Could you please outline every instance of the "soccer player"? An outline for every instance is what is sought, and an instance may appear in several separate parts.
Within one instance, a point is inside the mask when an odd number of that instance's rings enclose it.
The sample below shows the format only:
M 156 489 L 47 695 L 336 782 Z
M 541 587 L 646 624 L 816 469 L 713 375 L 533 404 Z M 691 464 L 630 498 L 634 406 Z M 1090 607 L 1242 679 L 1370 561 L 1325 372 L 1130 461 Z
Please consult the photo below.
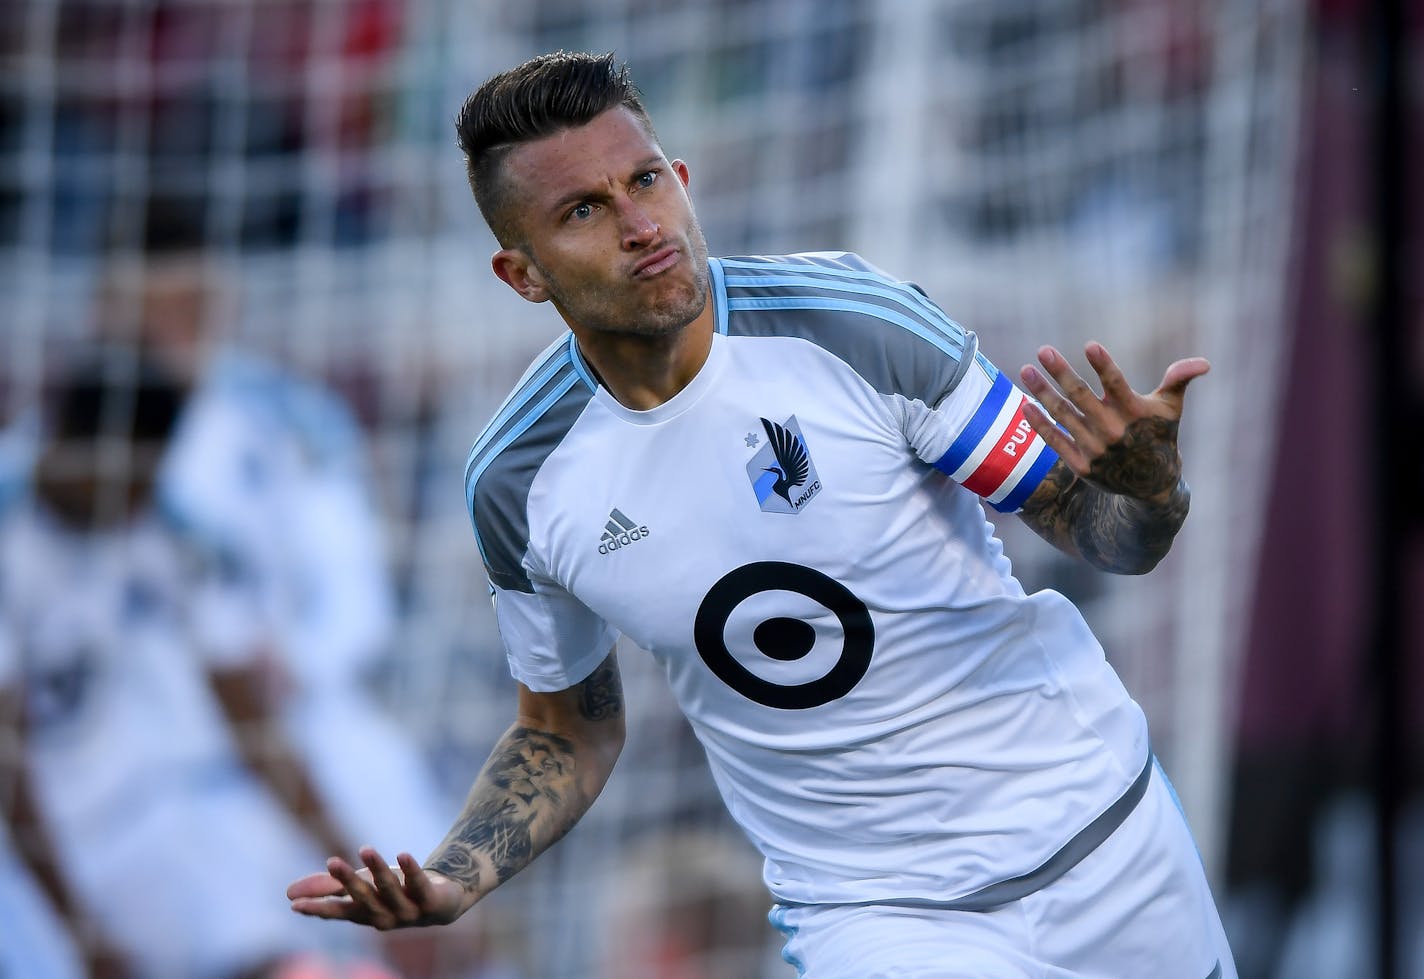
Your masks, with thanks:
M 1189 832 L 1148 744 L 1147 725 L 1076 609 L 1055 592 L 1024 593 L 984 517 L 981 500 L 1020 517 L 1055 545 L 1109 572 L 1146 573 L 1165 555 L 1189 508 L 1176 439 L 1186 385 L 1209 368 L 1199 357 L 1175 362 L 1152 393 L 1137 394 L 1101 345 L 1085 352 L 1104 389 L 1099 396 L 1051 346 L 1019 374 L 1031 400 L 979 350 L 978 340 L 915 288 L 846 253 L 710 259 L 688 197 L 689 166 L 665 156 L 626 69 L 609 57 L 561 53 L 537 58 L 486 82 L 465 103 L 456 122 L 477 204 L 499 242 L 492 271 L 529 302 L 551 302 L 570 330 L 535 362 L 474 445 L 464 474 L 468 502 L 519 697 L 515 723 L 494 748 L 451 832 L 422 865 L 406 852 L 391 866 L 369 846 L 357 866 L 338 859 L 288 888 L 294 911 L 387 928 L 452 921 L 569 830 L 603 787 L 623 744 L 623 704 L 613 644 L 621 633 L 657 657 L 703 746 L 728 809 L 760 851 L 786 958 L 811 979 L 899 977 L 1234 977 L 1235 969 Z

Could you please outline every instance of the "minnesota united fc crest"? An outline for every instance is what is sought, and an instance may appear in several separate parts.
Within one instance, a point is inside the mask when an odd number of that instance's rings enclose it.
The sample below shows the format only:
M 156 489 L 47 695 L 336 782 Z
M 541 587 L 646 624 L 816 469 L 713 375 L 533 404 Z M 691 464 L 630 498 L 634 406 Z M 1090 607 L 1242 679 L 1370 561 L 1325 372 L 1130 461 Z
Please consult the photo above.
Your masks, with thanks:
M 783 426 L 764 418 L 760 419 L 768 440 L 748 463 L 746 469 L 760 508 L 767 512 L 796 514 L 820 492 L 822 486 L 796 418 L 792 415 Z

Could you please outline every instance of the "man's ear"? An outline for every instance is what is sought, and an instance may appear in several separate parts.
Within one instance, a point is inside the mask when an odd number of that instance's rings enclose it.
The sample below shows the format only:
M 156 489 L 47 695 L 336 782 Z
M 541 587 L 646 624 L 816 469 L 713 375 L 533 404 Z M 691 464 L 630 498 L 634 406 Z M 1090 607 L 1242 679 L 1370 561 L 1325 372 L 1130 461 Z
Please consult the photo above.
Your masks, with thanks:
M 494 254 L 491 259 L 491 266 L 494 274 L 508 285 L 525 300 L 536 303 L 546 302 L 551 298 L 547 289 L 543 275 L 525 252 L 517 248 L 504 248 Z

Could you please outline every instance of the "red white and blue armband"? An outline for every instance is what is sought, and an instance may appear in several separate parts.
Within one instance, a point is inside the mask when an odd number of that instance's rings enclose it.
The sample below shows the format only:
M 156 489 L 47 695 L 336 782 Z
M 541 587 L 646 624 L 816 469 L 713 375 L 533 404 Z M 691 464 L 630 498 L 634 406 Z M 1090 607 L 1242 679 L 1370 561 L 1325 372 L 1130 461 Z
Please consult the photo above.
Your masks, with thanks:
M 934 465 L 1001 512 L 1011 513 L 1018 510 L 1042 481 L 1058 457 L 1026 419 L 1023 408 L 1029 399 L 1001 372 L 989 367 L 994 372 L 982 400 L 948 450 Z M 966 381 L 977 372 L 971 371 Z

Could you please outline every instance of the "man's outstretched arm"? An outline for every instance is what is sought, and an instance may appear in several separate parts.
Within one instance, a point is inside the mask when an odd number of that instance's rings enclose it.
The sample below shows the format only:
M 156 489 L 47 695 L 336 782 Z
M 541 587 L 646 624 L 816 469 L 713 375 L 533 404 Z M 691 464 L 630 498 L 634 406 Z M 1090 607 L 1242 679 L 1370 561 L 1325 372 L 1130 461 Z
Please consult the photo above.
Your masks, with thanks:
M 1020 377 L 1049 414 L 1030 403 L 1024 413 L 1035 429 L 1059 455 L 1059 459 L 1023 507 L 1019 515 L 1036 532 L 1064 552 L 1082 557 L 1100 570 L 1137 575 L 1151 570 L 1164 557 L 1186 516 L 1191 499 L 1177 446 L 1177 433 L 1187 384 L 1210 368 L 1201 357 L 1178 361 L 1169 366 L 1159 387 L 1146 396 L 1134 392 L 1103 346 L 1093 343 L 1086 347 L 1087 358 L 1102 382 L 1103 394 L 1098 396 L 1053 347 L 1041 348 L 1038 359 L 1054 383 L 1033 367 L 1025 367 Z
M 613 652 L 583 683 L 557 693 L 535 693 L 521 686 L 517 721 L 498 742 L 477 779 L 453 828 L 422 866 L 409 853 L 400 853 L 393 868 L 371 847 L 362 848 L 360 871 L 335 856 L 328 861 L 328 873 L 311 875 L 291 884 L 287 892 L 295 911 L 312 916 L 350 920 L 382 930 L 451 922 L 567 833 L 590 806 L 607 781 L 623 745 L 625 730 L 621 683 Z

